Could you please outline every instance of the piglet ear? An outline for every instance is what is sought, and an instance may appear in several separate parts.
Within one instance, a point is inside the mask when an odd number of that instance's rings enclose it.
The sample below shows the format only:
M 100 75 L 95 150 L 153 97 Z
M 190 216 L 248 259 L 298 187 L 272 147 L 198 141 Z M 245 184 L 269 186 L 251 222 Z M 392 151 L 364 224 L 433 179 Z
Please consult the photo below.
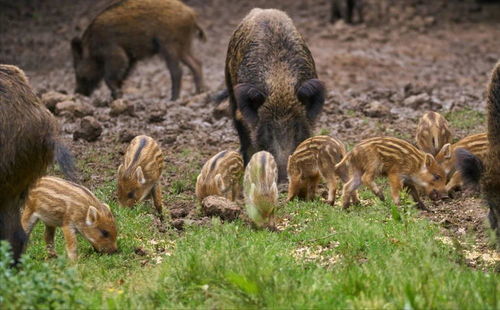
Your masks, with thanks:
M 310 120 L 314 120 L 318 116 L 322 109 L 324 104 L 325 98 L 325 87 L 323 82 L 318 79 L 311 79 L 306 81 L 301 84 L 297 91 L 297 96 L 299 100 L 306 108 L 307 116 Z
M 86 218 L 86 224 L 87 226 L 91 226 L 97 221 L 98 217 L 98 212 L 96 208 L 92 206 L 89 206 Z
M 432 164 L 435 160 L 433 156 L 431 154 L 427 153 L 425 155 L 425 164 L 427 168 L 430 168 Z
M 258 119 L 258 110 L 264 103 L 266 99 L 266 94 L 253 85 L 248 83 L 239 83 L 234 88 L 234 94 L 238 109 L 241 113 L 244 119 L 248 122 L 252 124 L 256 123 Z
M 451 147 L 450 143 L 445 144 L 442 148 L 442 151 L 444 155 L 445 160 L 446 159 L 450 159 L 452 155 L 451 152 Z
M 136 172 L 135 170 L 137 180 L 140 184 L 144 185 L 146 182 L 143 172 L 141 167 L 139 167 L 141 166 L 137 167 Z
M 224 190 L 225 186 L 224 182 L 221 175 L 219 174 L 218 173 L 215 177 L 215 181 L 218 189 L 222 190 L 220 191 Z

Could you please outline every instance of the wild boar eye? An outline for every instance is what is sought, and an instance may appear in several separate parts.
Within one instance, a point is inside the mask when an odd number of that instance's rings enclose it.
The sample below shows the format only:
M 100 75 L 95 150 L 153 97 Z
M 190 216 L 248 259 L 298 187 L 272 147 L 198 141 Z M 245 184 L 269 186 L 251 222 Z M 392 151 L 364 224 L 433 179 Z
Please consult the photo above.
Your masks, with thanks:
M 135 195 L 133 191 L 131 193 L 130 191 L 127 195 L 128 198 L 133 199 Z
M 103 237 L 105 238 L 109 237 L 109 232 L 106 230 L 102 229 L 100 230 Z
M 435 181 L 437 181 L 441 179 L 441 176 L 437 175 L 434 174 L 433 176 Z

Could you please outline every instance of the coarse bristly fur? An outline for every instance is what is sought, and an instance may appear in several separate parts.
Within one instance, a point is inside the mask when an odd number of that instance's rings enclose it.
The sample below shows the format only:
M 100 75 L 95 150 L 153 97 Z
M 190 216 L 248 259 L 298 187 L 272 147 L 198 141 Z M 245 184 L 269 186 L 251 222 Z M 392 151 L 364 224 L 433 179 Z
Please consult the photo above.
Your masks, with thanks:
M 485 160 L 488 153 L 489 143 L 486 133 L 481 133 L 468 136 L 451 145 L 449 144 L 444 145 L 443 147 L 435 157 L 439 165 L 443 167 L 447 176 L 447 184 L 446 188 L 449 193 L 462 188 L 464 184 L 462 180 L 462 172 L 456 169 L 459 152 L 464 160 L 466 155 L 464 151 L 466 151 L 478 157 L 478 160 Z M 471 182 L 467 183 L 477 190 L 478 186 L 474 186 Z M 459 148 L 463 150 L 458 152 Z
M 419 149 L 434 156 L 440 151 L 445 144 L 451 143 L 452 135 L 447 121 L 441 114 L 431 111 L 423 114 L 419 121 L 415 137 L 416 143 Z
M 345 156 L 346 152 L 344 144 L 340 140 L 327 136 L 316 136 L 307 139 L 301 143 L 290 157 L 288 163 L 288 175 L 289 183 L 287 200 L 289 201 L 296 197 L 303 199 L 310 200 L 314 198 L 317 186 L 321 178 L 327 183 L 328 191 L 328 195 L 327 202 L 332 205 L 335 203 L 335 198 L 337 190 L 338 177 L 340 177 L 344 182 L 348 182 L 348 171 L 345 167 L 339 170 L 339 176 L 335 170 L 335 165 Z
M 61 227 L 65 238 L 68 257 L 73 260 L 77 258 L 77 241 L 76 234 L 79 233 L 92 244 L 97 251 L 105 253 L 113 253 L 117 251 L 117 246 L 116 242 L 117 232 L 114 218 L 109 206 L 101 202 L 85 187 L 56 177 L 42 177 L 29 192 L 22 216 L 22 225 L 28 236 L 38 220 L 42 221 L 46 226 L 45 239 L 49 256 L 56 256 L 54 245 L 55 227 Z
M 117 195 L 119 203 L 123 206 L 130 207 L 144 200 L 150 195 L 154 205 L 158 213 L 160 220 L 163 220 L 162 205 L 161 182 L 161 175 L 163 170 L 164 160 L 161 149 L 154 139 L 148 136 L 141 135 L 134 138 L 130 143 L 125 153 L 123 161 L 118 170 Z
M 481 160 L 470 152 L 466 153 L 464 150 L 460 150 L 458 154 L 460 158 L 457 162 L 457 169 L 462 172 L 463 181 L 477 184 L 480 179 L 481 186 L 481 190 L 489 207 L 489 213 L 488 217 L 492 228 L 496 234 L 497 251 L 500 250 L 500 229 L 499 225 L 500 221 L 500 62 L 498 62 L 492 72 L 491 77 L 487 92 L 488 120 L 487 134 L 489 146 L 485 160 Z
M 375 182 L 375 178 L 379 176 L 387 176 L 390 186 L 392 199 L 397 206 L 400 202 L 400 192 L 403 187 L 408 187 L 412 196 L 420 209 L 426 208 L 419 196 L 419 191 L 423 191 L 433 200 L 441 199 L 447 197 L 445 188 L 446 180 L 444 171 L 437 163 L 431 154 L 423 152 L 404 140 L 390 137 L 377 137 L 364 140 L 355 146 L 334 169 L 338 170 L 349 164 L 350 180 L 343 186 L 343 207 L 348 208 L 353 200 L 353 192 L 362 184 L 371 189 L 383 201 L 384 195 Z
M 197 197 L 200 202 L 206 197 L 211 195 L 220 196 L 232 201 L 234 201 L 238 199 L 241 193 L 241 181 L 244 171 L 243 160 L 238 152 L 225 150 L 215 155 L 206 162 L 202 168 L 200 173 L 197 178 L 195 191 Z
M 67 176 L 76 177 L 71 155 L 58 139 L 56 121 L 50 112 L 45 108 L 31 88 L 23 71 L 17 67 L 8 65 L 0 65 L 0 208 L 0 240 L 7 240 L 11 245 L 16 263 L 24 248 L 27 238 L 21 226 L 20 217 L 20 210 L 24 203 L 28 189 L 45 171 L 56 155 L 62 170 Z
M 236 29 L 230 40 L 226 59 L 225 76 L 234 123 L 240 140 L 240 150 L 246 165 L 254 152 L 261 150 L 269 151 L 274 157 L 278 166 L 280 182 L 286 182 L 286 170 L 288 157 L 302 141 L 310 137 L 314 123 L 321 111 L 324 103 L 325 86 L 317 77 L 314 61 L 304 40 L 289 17 L 284 12 L 273 9 L 261 9 L 255 8 L 245 17 Z
M 271 153 L 264 151 L 260 151 L 253 155 L 245 170 L 243 184 L 246 209 L 249 217 L 257 227 L 263 227 L 274 228 L 274 215 L 278 200 L 278 193 L 277 182 L 278 176 L 277 165 Z
M 193 56 L 191 49 L 193 35 L 198 33 L 200 38 L 204 40 L 205 36 L 203 31 L 196 21 L 196 14 L 193 9 L 177 0 L 121 0 L 109 6 L 92 21 L 83 34 L 81 38 L 75 37 L 71 43 L 76 80 L 76 92 L 89 96 L 98 85 L 103 78 L 115 99 L 122 96 L 121 85 L 136 62 L 159 53 L 164 59 L 170 72 L 172 83 L 172 100 L 176 100 L 179 96 L 181 87 L 182 73 L 180 62 L 184 63 L 190 69 L 193 74 L 197 93 L 203 91 L 204 87 L 201 62 Z

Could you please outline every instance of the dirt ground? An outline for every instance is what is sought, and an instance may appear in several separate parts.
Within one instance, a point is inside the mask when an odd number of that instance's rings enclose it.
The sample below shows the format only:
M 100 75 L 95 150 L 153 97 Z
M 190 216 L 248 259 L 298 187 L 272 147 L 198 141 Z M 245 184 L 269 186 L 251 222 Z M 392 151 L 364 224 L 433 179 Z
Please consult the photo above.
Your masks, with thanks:
M 24 69 L 38 94 L 54 91 L 68 94 L 72 101 L 93 106 L 90 112 L 104 128 L 97 142 L 73 141 L 73 133 L 78 127 L 82 115 L 71 113 L 58 115 L 65 140 L 84 167 L 85 184 L 92 187 L 113 178 L 127 142 L 135 134 L 147 134 L 159 141 L 165 151 L 168 165 L 179 167 L 202 162 L 214 153 L 226 148 L 237 148 L 237 137 L 229 118 L 215 115 L 212 95 L 223 88 L 225 52 L 233 29 L 252 7 L 278 8 L 288 12 L 307 41 L 315 60 L 319 77 L 326 83 L 328 94 L 326 105 L 317 125 L 317 131 L 337 137 L 350 146 L 365 138 L 377 135 L 392 135 L 412 141 L 418 119 L 423 112 L 430 109 L 446 113 L 467 108 L 485 113 L 484 91 L 489 72 L 500 57 L 500 5 L 480 5 L 473 1 L 417 1 L 413 0 L 391 1 L 368 1 L 365 24 L 350 26 L 341 21 L 334 24 L 329 24 L 329 0 L 274 0 L 270 1 L 190 0 L 185 2 L 195 8 L 208 39 L 205 43 L 195 41 L 195 53 L 203 62 L 205 80 L 209 91 L 195 96 L 192 78 L 185 67 L 181 99 L 170 102 L 170 79 L 165 64 L 157 57 L 139 62 L 124 85 L 124 100 L 135 112 L 111 116 L 109 106 L 112 101 L 108 90 L 104 85 L 89 98 L 74 94 L 74 80 L 69 41 L 76 35 L 80 35 L 90 21 L 110 0 L 84 1 L 51 0 L 41 1 L 0 1 L 0 63 L 15 64 Z M 486 244 L 484 219 L 486 211 L 479 198 L 465 197 L 432 207 L 433 212 L 421 213 L 439 223 L 453 235 L 475 232 L 482 247 Z M 480 123 L 467 129 L 453 128 L 456 139 L 485 130 L 485 123 Z M 178 176 L 174 171 L 166 173 L 165 184 L 168 189 Z M 186 161 L 186 149 L 200 154 Z M 184 208 L 187 202 L 168 202 L 170 206 Z M 181 218 L 187 213 L 176 210 Z

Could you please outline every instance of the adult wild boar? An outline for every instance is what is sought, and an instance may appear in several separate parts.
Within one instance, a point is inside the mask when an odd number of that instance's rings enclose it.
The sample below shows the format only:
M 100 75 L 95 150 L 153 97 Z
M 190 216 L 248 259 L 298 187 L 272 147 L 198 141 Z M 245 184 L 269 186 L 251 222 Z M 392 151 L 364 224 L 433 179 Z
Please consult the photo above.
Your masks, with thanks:
M 89 96 L 103 79 L 109 88 L 114 99 L 122 96 L 121 86 L 134 64 L 139 60 L 158 54 L 163 57 L 170 72 L 172 83 L 172 100 L 176 100 L 180 93 L 182 73 L 180 62 L 188 66 L 193 74 L 197 94 L 204 89 L 201 62 L 192 55 L 191 46 L 193 36 L 197 33 L 200 39 L 205 39 L 204 32 L 196 22 L 196 14 L 194 10 L 177 0 L 121 0 L 109 6 L 93 20 L 84 32 L 81 38 L 75 37 L 71 43 L 76 80 L 76 92 Z
M 44 172 L 47 167 L 52 161 L 55 154 L 62 168 L 73 180 L 74 174 L 71 158 L 66 149 L 56 140 L 57 129 L 55 120 L 51 113 L 43 106 L 32 90 L 23 71 L 14 66 L 0 65 L 0 240 L 7 240 L 12 246 L 15 261 L 17 261 L 24 248 L 27 238 L 20 221 L 20 210 L 24 203 L 28 189 Z
M 230 40 L 227 54 L 225 71 L 226 85 L 228 90 L 234 122 L 241 144 L 240 149 L 246 165 L 254 152 L 264 150 L 270 152 L 277 161 L 280 182 L 286 181 L 286 170 L 288 158 L 300 143 L 311 136 L 313 124 L 323 107 L 325 90 L 324 85 L 317 77 L 314 61 L 304 40 L 289 17 L 284 12 L 273 9 L 253 9 L 243 20 L 233 34 Z

